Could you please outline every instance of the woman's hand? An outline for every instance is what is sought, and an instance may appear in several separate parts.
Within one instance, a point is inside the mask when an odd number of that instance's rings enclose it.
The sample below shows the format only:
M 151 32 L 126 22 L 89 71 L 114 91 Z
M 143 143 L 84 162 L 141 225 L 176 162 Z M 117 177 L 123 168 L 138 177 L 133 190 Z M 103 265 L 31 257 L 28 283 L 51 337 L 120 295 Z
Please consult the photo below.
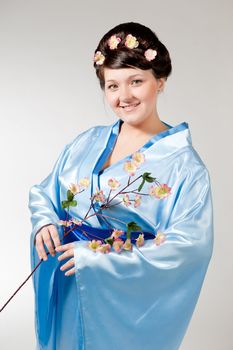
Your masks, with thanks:
M 74 252 L 73 247 L 74 249 L 74 243 L 70 243 L 62 245 L 56 247 L 56 251 L 59 252 L 65 252 L 57 258 L 60 261 L 70 257 L 72 258 L 67 261 L 67 262 L 60 267 L 60 270 L 63 271 L 67 269 L 72 268 L 64 273 L 66 274 L 64 275 L 69 276 L 75 274 L 75 270 L 74 266 L 73 268 L 71 267 L 75 265 L 74 260 Z
M 51 256 L 55 256 L 56 254 L 54 247 L 60 246 L 60 241 L 59 234 L 58 234 L 56 226 L 52 224 L 48 224 L 50 225 L 43 226 L 36 234 L 35 239 L 35 244 L 36 248 L 39 258 L 44 260 L 44 261 L 48 259 L 45 249 L 44 245 L 46 245 L 48 250 L 51 255 Z

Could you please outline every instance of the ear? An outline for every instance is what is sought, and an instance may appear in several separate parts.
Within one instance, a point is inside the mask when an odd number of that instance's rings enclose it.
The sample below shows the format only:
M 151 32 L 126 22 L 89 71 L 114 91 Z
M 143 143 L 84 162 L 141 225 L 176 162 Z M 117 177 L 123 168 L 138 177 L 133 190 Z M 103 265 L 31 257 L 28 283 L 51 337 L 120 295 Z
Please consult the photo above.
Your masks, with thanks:
M 160 91 L 164 91 L 163 90 L 165 86 L 166 78 L 159 78 L 158 81 L 158 87 Z

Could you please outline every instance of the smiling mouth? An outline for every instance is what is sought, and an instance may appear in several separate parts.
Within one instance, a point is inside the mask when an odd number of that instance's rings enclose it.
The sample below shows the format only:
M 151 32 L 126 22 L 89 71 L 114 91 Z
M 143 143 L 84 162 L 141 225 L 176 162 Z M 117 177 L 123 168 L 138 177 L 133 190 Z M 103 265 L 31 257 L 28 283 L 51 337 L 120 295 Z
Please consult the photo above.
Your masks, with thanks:
M 125 106 L 119 106 L 122 108 L 127 111 L 130 111 L 137 107 L 140 103 L 135 103 L 137 104 L 133 104 Z

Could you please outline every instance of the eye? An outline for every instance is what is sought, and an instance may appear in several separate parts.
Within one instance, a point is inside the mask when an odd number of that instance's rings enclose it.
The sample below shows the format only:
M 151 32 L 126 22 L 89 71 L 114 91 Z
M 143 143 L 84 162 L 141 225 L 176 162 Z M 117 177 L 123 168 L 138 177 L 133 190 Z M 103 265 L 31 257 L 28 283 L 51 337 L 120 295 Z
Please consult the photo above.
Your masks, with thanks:
M 116 84 L 112 84 L 108 86 L 108 89 L 112 90 L 116 88 L 118 86 Z M 131 83 L 137 82 L 135 83 L 140 82 L 138 83 L 144 82 L 140 79 L 135 79 L 131 81 L 133 82 Z
M 142 82 L 142 80 L 140 79 L 136 79 L 131 82 Z
M 112 84 L 108 86 L 108 89 L 110 89 L 115 86 L 116 86 L 116 84 Z

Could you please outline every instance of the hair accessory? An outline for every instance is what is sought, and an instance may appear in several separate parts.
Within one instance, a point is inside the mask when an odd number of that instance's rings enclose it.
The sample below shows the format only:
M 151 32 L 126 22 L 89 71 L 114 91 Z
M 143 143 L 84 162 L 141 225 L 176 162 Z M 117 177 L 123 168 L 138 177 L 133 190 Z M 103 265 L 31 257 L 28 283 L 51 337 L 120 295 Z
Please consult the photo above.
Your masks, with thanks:
M 108 41 L 108 46 L 109 44 L 110 49 L 116 49 L 119 43 L 120 41 L 121 43 L 121 38 L 116 36 L 117 35 L 112 35 Z
M 149 61 L 153 60 L 156 56 L 157 55 L 157 51 L 152 49 L 147 49 L 144 53 L 144 55 L 148 61 Z
M 136 38 L 137 37 L 135 37 L 130 34 L 128 34 L 126 38 L 125 45 L 127 47 L 131 49 L 134 48 L 138 47 L 139 43 Z
M 105 59 L 105 56 L 100 52 L 102 51 L 97 51 L 94 56 L 94 62 L 98 65 L 102 65 Z
M 139 46 L 139 42 L 136 37 L 129 33 L 126 37 L 125 42 L 125 46 L 130 49 L 136 48 Z M 115 35 L 113 35 L 107 40 L 108 45 L 111 50 L 116 49 L 118 45 L 122 40 L 121 38 Z M 102 53 L 101 51 L 97 51 L 94 56 L 94 61 L 97 65 L 101 65 L 104 63 L 105 57 Z M 145 58 L 149 61 L 152 61 L 157 55 L 157 51 L 149 48 L 144 53 Z

